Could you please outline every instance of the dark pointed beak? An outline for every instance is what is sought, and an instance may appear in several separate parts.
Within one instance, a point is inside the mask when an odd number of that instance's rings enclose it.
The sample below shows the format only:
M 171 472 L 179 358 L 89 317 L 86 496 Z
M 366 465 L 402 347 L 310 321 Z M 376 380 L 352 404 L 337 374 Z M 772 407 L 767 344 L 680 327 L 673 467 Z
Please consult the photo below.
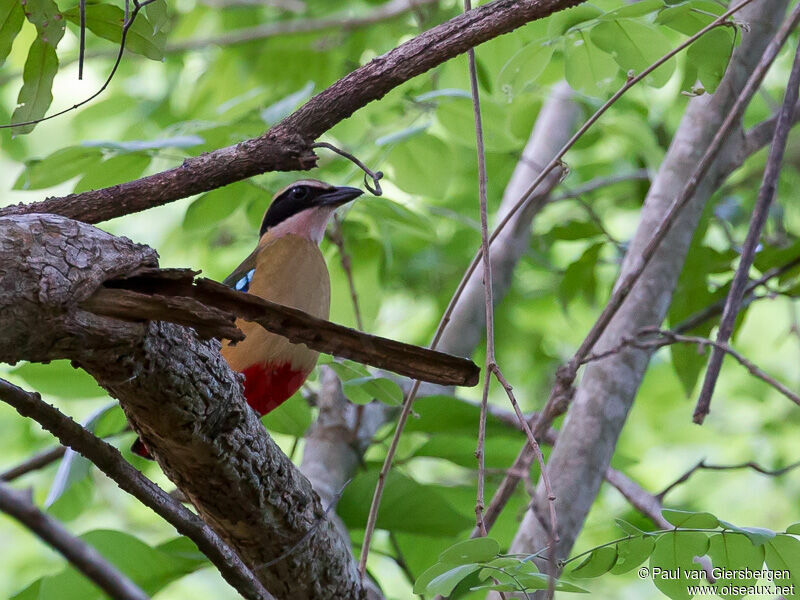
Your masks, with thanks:
M 363 194 L 362 190 L 353 187 L 341 186 L 342 187 L 337 187 L 318 196 L 318 198 L 320 205 L 332 205 L 339 206 L 351 201 Z

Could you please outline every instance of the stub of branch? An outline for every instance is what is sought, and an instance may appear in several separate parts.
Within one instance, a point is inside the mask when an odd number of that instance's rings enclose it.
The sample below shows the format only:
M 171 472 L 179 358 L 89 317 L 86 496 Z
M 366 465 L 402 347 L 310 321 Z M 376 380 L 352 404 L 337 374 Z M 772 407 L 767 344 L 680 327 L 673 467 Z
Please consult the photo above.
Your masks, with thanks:
M 317 351 L 349 359 L 416 379 L 444 385 L 472 386 L 478 383 L 479 368 L 470 360 L 385 338 L 364 333 L 314 317 L 304 312 L 237 291 L 211 280 L 202 278 L 194 279 L 193 271 L 163 270 L 153 269 L 107 283 L 108 287 L 99 288 L 91 297 L 81 303 L 80 307 L 96 314 L 132 321 L 142 320 L 167 321 L 194 327 L 201 336 L 241 340 L 243 334 L 233 324 L 234 316 L 258 323 L 267 330 L 285 337 L 294 343 L 301 343 Z

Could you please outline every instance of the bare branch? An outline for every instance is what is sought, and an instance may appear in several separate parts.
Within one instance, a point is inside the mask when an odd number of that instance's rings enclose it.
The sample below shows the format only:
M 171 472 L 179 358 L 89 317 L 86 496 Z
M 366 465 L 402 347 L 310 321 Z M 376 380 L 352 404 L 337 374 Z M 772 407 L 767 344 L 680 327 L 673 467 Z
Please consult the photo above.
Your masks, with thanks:
M 245 597 L 251 600 L 267 600 L 271 597 L 240 559 L 201 519 L 173 499 L 157 485 L 145 477 L 124 459 L 117 449 L 97 437 L 54 407 L 44 402 L 38 394 L 26 392 L 20 388 L 0 379 L 0 399 L 12 406 L 23 416 L 31 418 L 59 439 L 62 444 L 70 447 L 93 463 L 120 487 L 175 527 L 177 531 L 191 539 L 218 569 L 224 578 Z
M 497 0 L 458 16 L 425 32 L 357 69 L 314 97 L 292 114 L 261 136 L 187 160 L 179 167 L 119 185 L 30 204 L 0 208 L 0 216 L 39 213 L 57 214 L 89 223 L 95 223 L 150 208 L 226 185 L 267 171 L 310 170 L 316 163 L 316 156 L 310 151 L 314 139 L 373 100 L 377 100 L 402 83 L 480 44 L 535 20 L 580 3 L 582 0 Z
M 742 463 L 729 465 L 718 465 L 708 464 L 702 459 L 658 494 L 654 496 L 660 501 L 663 501 L 664 497 L 671 491 L 681 484 L 685 482 L 694 474 L 700 470 L 711 470 L 718 471 L 733 470 L 750 469 L 767 476 L 774 477 L 780 476 L 799 467 L 800 467 L 800 461 L 791 464 L 785 467 L 777 469 L 768 469 L 754 462 L 750 461 Z
M 669 330 L 664 330 L 656 328 L 643 328 L 632 337 L 623 337 L 617 345 L 598 353 L 591 353 L 582 360 L 582 364 L 604 359 L 620 353 L 625 347 L 632 347 L 640 349 L 655 349 L 676 343 L 692 344 L 702 348 L 708 346 L 732 357 L 747 369 L 749 373 L 768 384 L 800 407 L 800 396 L 768 374 L 731 347 L 726 343 L 702 337 L 681 335 Z M 647 339 L 653 335 L 657 336 L 656 339 Z
M 201 336 L 241 340 L 241 333 L 232 324 L 234 315 L 259 324 L 269 331 L 283 336 L 293 343 L 302 343 L 317 351 L 354 360 L 404 375 L 447 385 L 476 385 L 479 374 L 479 368 L 469 360 L 358 331 L 317 318 L 301 311 L 234 290 L 222 284 L 203 278 L 194 280 L 192 271 L 172 270 L 155 270 L 108 283 L 114 288 L 100 288 L 80 306 L 96 314 L 128 320 L 170 321 L 195 328 Z
M 148 596 L 134 583 L 91 546 L 79 538 L 73 536 L 57 521 L 39 510 L 26 496 L 23 492 L 17 491 L 0 481 L 0 510 L 13 517 L 60 553 L 92 582 L 113 598 L 121 600 L 148 600 Z
M 49 465 L 63 457 L 67 449 L 64 445 L 51 448 L 33 456 L 21 463 L 7 470 L 0 475 L 0 481 L 10 482 L 28 473 L 45 467 Z
M 749 270 L 752 265 L 769 209 L 776 192 L 778 179 L 795 106 L 797 102 L 800 83 L 800 44 L 796 52 L 783 103 L 778 118 L 761 185 L 746 238 L 742 250 L 740 260 L 727 297 L 716 339 L 717 343 L 712 350 L 700 395 L 693 416 L 693 421 L 698 424 L 702 424 L 710 409 L 710 404 L 725 352 L 724 348 L 731 336 L 749 277 Z

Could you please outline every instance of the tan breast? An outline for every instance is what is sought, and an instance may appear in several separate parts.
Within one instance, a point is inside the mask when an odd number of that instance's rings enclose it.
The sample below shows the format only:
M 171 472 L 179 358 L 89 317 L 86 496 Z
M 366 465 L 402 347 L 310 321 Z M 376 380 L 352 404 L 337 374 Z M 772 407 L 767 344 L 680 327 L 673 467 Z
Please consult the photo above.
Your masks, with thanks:
M 286 235 L 272 240 L 267 233 L 260 243 L 255 265 L 255 273 L 249 288 L 249 293 L 280 304 L 296 308 L 319 318 L 328 319 L 330 306 L 330 282 L 327 268 L 319 247 L 312 241 L 296 235 Z M 290 363 L 293 368 L 310 371 L 316 363 L 318 353 L 309 349 L 303 344 L 290 344 L 286 338 L 268 332 L 259 325 L 239 319 L 235 323 L 245 333 L 246 339 L 233 346 L 223 342 L 222 354 L 233 370 L 240 371 L 253 364 Z

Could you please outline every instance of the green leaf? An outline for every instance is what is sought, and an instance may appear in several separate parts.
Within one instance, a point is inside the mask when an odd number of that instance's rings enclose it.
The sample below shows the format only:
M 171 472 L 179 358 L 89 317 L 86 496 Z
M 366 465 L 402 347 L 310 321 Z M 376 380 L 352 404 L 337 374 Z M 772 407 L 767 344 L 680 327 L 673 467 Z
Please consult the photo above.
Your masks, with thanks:
M 194 231 L 213 228 L 233 213 L 239 206 L 260 200 L 264 195 L 260 189 L 246 181 L 234 183 L 211 191 L 200 196 L 187 208 L 182 225 L 185 230 Z
M 489 97 L 484 97 L 481 104 L 484 127 L 484 145 L 487 152 L 508 152 L 517 151 L 523 147 L 523 140 L 516 138 L 511 131 L 509 123 L 510 113 L 507 104 L 496 101 Z M 438 104 L 436 118 L 440 125 L 446 130 L 448 142 L 455 142 L 474 151 L 476 144 L 472 103 L 464 100 Z M 448 152 L 434 157 L 430 150 L 418 159 L 420 163 L 429 157 L 433 162 L 424 163 L 423 171 L 442 177 L 442 159 L 449 159 L 449 145 Z M 427 194 L 434 198 L 444 197 L 444 195 Z M 436 164 L 438 169 L 430 169 L 430 164 Z M 418 180 L 424 173 L 416 173 L 415 176 Z M 418 141 L 424 136 L 417 136 L 413 141 Z
M 393 181 L 397 186 L 409 193 L 422 195 L 433 198 L 445 198 L 451 181 L 452 171 L 452 152 L 449 146 L 439 139 L 428 134 L 420 134 L 405 140 L 394 147 L 389 154 L 387 161 L 392 167 Z M 437 169 L 427 168 L 432 164 L 440 165 Z
M 24 14 L 20 2 L 14 1 L 8 1 L 0 4 L 0 66 L 2 66 L 11 49 L 14 40 L 21 29 L 24 21 Z
M 108 158 L 95 168 L 90 169 L 76 184 L 73 193 L 78 193 L 112 186 L 139 178 L 151 162 L 151 157 L 144 153 L 128 153 Z
M 674 600 L 686 600 L 690 598 L 686 587 L 693 581 L 699 580 L 701 568 L 692 561 L 695 556 L 703 556 L 707 551 L 709 543 L 707 535 L 699 532 L 676 531 L 662 534 L 656 542 L 655 549 L 650 559 L 650 575 L 654 583 L 659 590 Z M 695 572 L 691 579 L 684 576 L 691 571 Z
M 577 295 L 583 295 L 588 302 L 593 303 L 595 298 L 597 283 L 595 271 L 603 243 L 597 243 L 585 250 L 581 257 L 567 267 L 558 289 L 558 297 L 565 308 Z
M 38 392 L 43 394 L 72 399 L 79 399 L 102 397 L 107 394 L 96 382 L 93 378 L 84 371 L 80 369 L 73 368 L 68 360 L 57 360 L 48 364 L 36 363 L 25 363 L 12 370 L 12 374 L 22 379 Z
M 384 494 L 377 520 L 377 528 L 392 531 L 414 533 L 430 536 L 453 536 L 472 525 L 472 520 L 459 512 L 448 502 L 444 499 L 437 486 L 421 484 L 395 470 L 390 472 L 387 478 Z M 351 529 L 362 529 L 366 523 L 369 507 L 362 499 L 371 496 L 378 479 L 378 470 L 372 469 L 356 476 L 345 490 L 337 506 L 337 513 Z
M 794 589 L 791 597 L 796 597 L 800 588 L 800 541 L 788 535 L 778 535 L 765 545 L 765 561 L 768 568 L 775 571 L 781 571 L 781 576 L 774 577 L 774 585 L 779 585 L 785 588 L 794 584 Z M 784 595 L 789 596 L 789 591 L 783 591 Z
M 599 548 L 590 553 L 577 567 L 570 572 L 570 576 L 576 578 L 590 578 L 597 577 L 606 573 L 613 567 L 617 560 L 618 554 L 616 545 Z
M 58 59 L 54 47 L 37 37 L 32 43 L 30 47 L 23 72 L 23 85 L 16 100 L 18 105 L 11 118 L 11 123 L 24 123 L 43 118 L 53 99 L 51 90 L 54 77 L 58 69 Z M 13 135 L 30 133 L 37 124 L 33 123 L 12 128 Z
M 625 520 L 618 518 L 613 519 L 617 525 L 624 531 L 628 534 L 634 536 L 638 536 L 643 534 L 644 532 L 640 529 Z
M 720 523 L 718 519 L 713 514 L 706 512 L 695 512 L 672 509 L 662 509 L 662 516 L 670 523 L 676 527 L 687 528 L 712 529 L 718 527 Z
M 465 564 L 454 567 L 435 577 L 425 587 L 425 593 L 433 595 L 438 594 L 448 597 L 455 587 L 466 577 L 480 568 L 480 565 L 472 564 Z
M 495 558 L 500 551 L 500 546 L 498 542 L 491 538 L 481 537 L 458 542 L 450 547 L 439 555 L 439 562 L 460 565 L 468 563 L 487 562 Z
M 724 12 L 725 7 L 710 0 L 695 0 L 688 2 L 683 2 L 675 6 L 668 7 L 660 12 L 655 22 L 666 26 L 687 36 L 691 36 L 710 24 L 718 16 Z
M 94 168 L 102 161 L 102 151 L 97 148 L 89 148 L 82 146 L 72 146 L 57 150 L 43 159 L 28 161 L 25 169 L 14 183 L 13 190 L 30 190 L 48 188 L 73 178 Z
M 424 397 L 415 401 L 414 408 L 416 415 L 409 419 L 405 431 L 410 432 L 422 432 L 434 434 L 449 434 L 455 436 L 468 436 L 474 441 L 476 426 L 480 413 L 480 406 L 465 403 L 451 396 L 438 395 Z M 503 436 L 518 440 L 519 430 L 508 426 L 490 414 L 487 418 L 487 438 L 491 438 Z
M 169 18 L 167 4 L 166 0 L 157 0 L 145 7 L 147 18 L 153 29 L 154 34 L 162 30 L 168 22 Z
M 576 240 L 594 237 L 602 234 L 602 231 L 596 223 L 589 221 L 584 221 L 570 220 L 565 223 L 554 226 L 546 235 L 556 240 Z
M 713 93 L 716 89 L 725 73 L 732 52 L 734 48 L 734 33 L 729 29 L 720 27 L 711 30 L 694 42 L 687 51 L 687 61 L 697 68 L 698 76 L 707 93 Z
M 739 527 L 725 521 L 720 521 L 721 525 L 728 529 L 741 534 L 748 538 L 753 546 L 759 546 L 764 544 L 777 535 L 774 531 L 765 528 L 751 527 Z
M 641 17 L 655 12 L 665 7 L 663 0 L 641 0 L 639 1 L 616 9 L 608 12 L 601 16 L 600 20 L 606 21 L 610 20 L 614 20 L 622 18 L 632 18 Z
M 260 113 L 261 118 L 267 125 L 271 125 L 275 124 L 287 116 L 301 103 L 310 98 L 315 86 L 314 81 L 308 81 L 304 87 L 297 91 L 285 97 L 264 109 Z
M 714 567 L 721 569 L 716 575 L 717 579 L 715 586 L 719 591 L 721 587 L 740 586 L 747 586 L 754 585 L 757 577 L 747 578 L 740 577 L 734 578 L 727 578 L 723 576 L 726 570 L 760 570 L 763 564 L 765 554 L 763 546 L 754 546 L 745 536 L 727 533 L 710 536 L 708 554 Z M 717 595 L 726 598 L 741 598 L 743 594 L 723 594 L 717 590 Z
M 66 521 L 74 519 L 88 508 L 94 491 L 94 485 L 90 476 L 92 463 L 69 447 L 60 463 L 44 505 L 49 513 L 60 520 Z M 91 414 L 83 424 L 84 428 L 100 437 L 121 431 L 127 424 L 124 414 L 118 404 L 114 402 L 103 407 Z
M 636 74 L 640 73 L 671 50 L 671 42 L 654 26 L 630 19 L 617 19 L 612 21 L 603 21 L 591 30 L 591 38 L 593 43 L 602 50 L 610 54 L 621 68 L 626 72 L 632 71 Z M 661 87 L 667 83 L 675 68 L 675 59 L 671 59 L 645 78 L 645 82 L 656 87 Z
M 548 27 L 547 38 L 552 39 L 560 37 L 570 29 L 575 26 L 597 18 L 603 16 L 603 11 L 594 5 L 586 3 L 577 6 L 554 14 L 548 20 Z
M 79 536 L 124 573 L 146 593 L 152 595 L 181 577 L 205 566 L 207 561 L 188 557 L 183 554 L 175 552 L 173 546 L 165 545 L 167 551 L 162 551 L 146 544 L 124 532 L 107 530 L 96 530 Z M 14 600 L 43 599 L 74 600 L 103 600 L 107 596 L 82 574 L 70 566 L 58 573 L 41 578 L 13 597 Z
M 356 379 L 367 378 L 371 375 L 365 366 L 354 361 L 348 360 L 330 360 L 325 362 L 321 359 L 319 364 L 326 364 L 335 372 L 342 382 L 345 382 Z
M 376 377 L 370 376 L 352 379 L 343 383 L 342 389 L 345 395 L 348 399 L 357 404 L 368 404 L 374 399 L 391 406 L 398 406 L 402 404 L 403 400 L 403 392 L 399 385 L 390 379 L 383 377 Z
M 618 68 L 613 59 L 607 54 L 599 50 L 591 40 L 587 32 L 579 31 L 565 36 L 564 43 L 565 77 L 570 86 L 575 90 L 595 97 L 604 96 L 612 85 L 618 73 Z
M 555 46 L 545 40 L 539 40 L 525 46 L 516 52 L 503 66 L 498 77 L 498 85 L 505 93 L 513 95 L 518 93 L 537 79 L 547 66 L 551 59 Z
M 786 529 L 786 533 L 789 534 L 800 535 L 800 523 L 796 523 L 792 525 L 791 525 Z
M 262 417 L 262 422 L 268 431 L 280 433 L 297 437 L 302 437 L 311 425 L 313 421 L 312 411 L 304 397 L 298 392 L 291 397 L 277 408 Z
M 477 464 L 475 453 L 476 444 L 474 430 L 471 435 L 465 435 L 446 433 L 441 433 L 432 436 L 414 451 L 414 457 L 424 456 L 438 458 L 450 461 L 461 466 L 474 469 Z M 519 451 L 519 442 L 511 436 L 491 435 L 485 441 L 485 463 L 487 468 L 493 468 L 502 469 L 513 463 Z
M 616 563 L 611 570 L 611 573 L 618 574 L 625 573 L 637 567 L 651 555 L 655 546 L 655 541 L 654 536 L 637 536 L 621 542 L 617 543 L 617 550 L 618 558 Z
M 126 35 L 125 49 L 144 56 L 153 60 L 162 60 L 166 37 L 162 32 L 154 33 L 155 28 L 140 11 Z M 124 11 L 115 5 L 102 4 L 87 4 L 86 11 L 86 25 L 95 35 L 119 44 L 121 40 L 124 20 Z M 77 6 L 64 12 L 64 17 L 73 23 L 80 24 L 79 8 Z
M 441 593 L 447 596 L 458 583 L 473 572 L 480 568 L 480 565 L 461 565 L 454 567 L 452 564 L 437 562 L 420 574 L 414 584 L 413 591 L 416 594 L 434 594 Z M 452 587 L 443 592 L 433 590 L 439 588 L 446 589 L 446 585 L 452 580 Z
M 52 0 L 26 0 L 24 4 L 24 12 L 28 21 L 36 26 L 37 37 L 44 43 L 55 49 L 62 38 L 65 30 L 65 23 L 56 3 Z

